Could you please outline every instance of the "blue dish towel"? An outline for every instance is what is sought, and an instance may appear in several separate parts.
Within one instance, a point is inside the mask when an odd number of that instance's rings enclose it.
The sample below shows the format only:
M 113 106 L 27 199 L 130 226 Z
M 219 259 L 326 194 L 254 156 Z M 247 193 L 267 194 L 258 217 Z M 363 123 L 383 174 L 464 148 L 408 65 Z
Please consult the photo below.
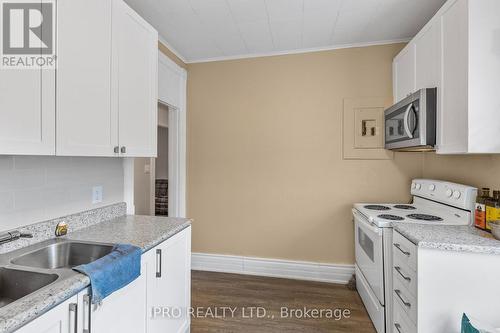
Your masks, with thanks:
M 141 260 L 142 250 L 138 247 L 126 244 L 117 244 L 109 254 L 88 264 L 85 264 L 74 267 L 73 269 L 86 275 L 91 279 L 91 289 L 92 303 L 97 304 L 101 303 L 103 299 L 118 290 L 126 286 L 140 276 Z

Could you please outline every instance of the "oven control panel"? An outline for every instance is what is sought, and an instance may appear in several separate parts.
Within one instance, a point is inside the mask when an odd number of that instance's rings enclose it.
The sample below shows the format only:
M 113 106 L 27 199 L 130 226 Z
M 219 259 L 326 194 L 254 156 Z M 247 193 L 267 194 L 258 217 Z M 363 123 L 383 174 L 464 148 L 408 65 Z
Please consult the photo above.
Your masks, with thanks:
M 420 197 L 425 198 L 466 210 L 473 211 L 477 194 L 477 188 L 455 183 L 436 180 L 424 179 L 413 179 L 411 186 L 411 194 Z

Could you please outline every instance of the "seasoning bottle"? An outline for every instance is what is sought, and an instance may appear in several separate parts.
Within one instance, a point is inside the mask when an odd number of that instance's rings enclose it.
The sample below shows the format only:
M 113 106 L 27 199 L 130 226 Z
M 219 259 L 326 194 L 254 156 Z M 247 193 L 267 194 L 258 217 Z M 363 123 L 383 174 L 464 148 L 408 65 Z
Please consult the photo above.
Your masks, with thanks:
M 475 226 L 480 229 L 485 230 L 486 228 L 486 201 L 490 199 L 490 189 L 488 188 L 482 188 L 481 191 L 480 195 L 476 197 L 475 212 Z
M 500 191 L 496 190 L 494 191 L 493 192 L 493 198 L 490 198 L 486 200 L 486 228 L 484 228 L 488 231 L 492 231 L 491 230 L 490 222 L 500 219 Z

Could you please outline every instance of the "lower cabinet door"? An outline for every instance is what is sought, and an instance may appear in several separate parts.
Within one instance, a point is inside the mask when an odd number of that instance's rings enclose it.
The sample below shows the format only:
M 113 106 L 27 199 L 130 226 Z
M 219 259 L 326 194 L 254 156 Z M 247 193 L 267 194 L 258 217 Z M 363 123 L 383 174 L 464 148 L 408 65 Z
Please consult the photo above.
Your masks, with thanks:
M 90 333 L 110 333 L 114 332 L 127 333 L 146 333 L 146 286 L 145 263 L 143 259 L 141 267 L 141 276 L 125 287 L 115 292 L 104 299 L 101 305 L 90 305 Z M 83 333 L 88 333 L 85 331 L 87 319 L 86 313 L 89 309 L 84 306 L 84 310 L 79 312 L 82 315 L 81 326 Z
M 78 327 L 77 323 L 78 309 L 77 305 L 78 297 L 74 296 L 49 311 L 16 331 L 16 332 L 21 333 L 77 333 Z
M 147 275 L 147 333 L 177 333 L 189 331 L 190 323 L 190 314 L 189 316 L 191 279 L 190 271 L 191 265 L 191 226 L 160 244 L 145 254 L 148 272 Z

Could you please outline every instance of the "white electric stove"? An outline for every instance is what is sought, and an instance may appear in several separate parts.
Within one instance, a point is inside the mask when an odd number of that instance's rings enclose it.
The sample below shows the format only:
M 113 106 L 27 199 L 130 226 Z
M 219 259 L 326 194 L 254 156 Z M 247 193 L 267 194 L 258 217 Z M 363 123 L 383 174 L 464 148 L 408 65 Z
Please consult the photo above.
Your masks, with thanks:
M 353 212 L 355 227 L 356 283 L 358 291 L 378 333 L 385 333 L 392 332 L 392 277 L 392 226 L 396 223 L 412 223 L 446 225 L 473 225 L 475 201 L 478 189 L 468 186 L 442 181 L 423 179 L 414 179 L 411 186 L 412 203 L 408 204 L 404 203 L 362 203 L 354 204 Z

